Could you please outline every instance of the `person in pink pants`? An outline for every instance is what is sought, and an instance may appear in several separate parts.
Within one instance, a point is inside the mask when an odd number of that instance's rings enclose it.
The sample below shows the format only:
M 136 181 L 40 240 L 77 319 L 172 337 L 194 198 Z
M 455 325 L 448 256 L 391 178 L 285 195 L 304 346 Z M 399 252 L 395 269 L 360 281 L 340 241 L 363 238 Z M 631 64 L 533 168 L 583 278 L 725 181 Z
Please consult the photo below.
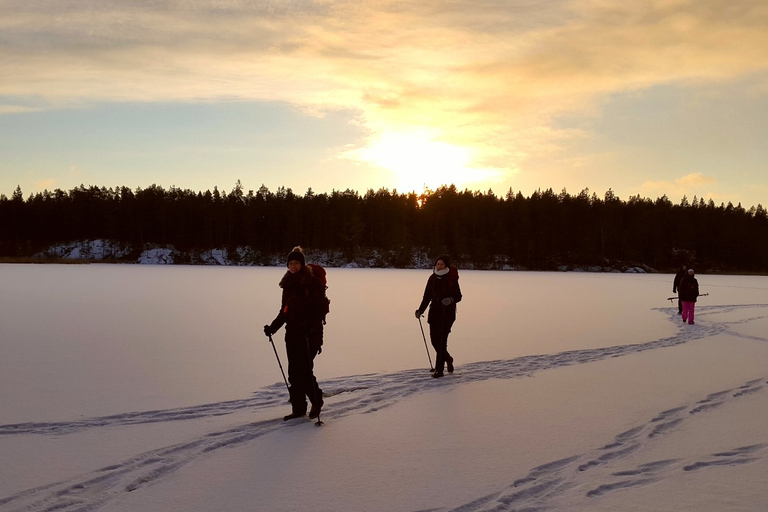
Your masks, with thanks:
M 679 298 L 682 304 L 682 321 L 685 322 L 687 321 L 689 325 L 694 325 L 694 320 L 695 304 L 699 295 L 699 286 L 693 269 L 689 268 L 686 276 L 682 278 L 678 287 Z

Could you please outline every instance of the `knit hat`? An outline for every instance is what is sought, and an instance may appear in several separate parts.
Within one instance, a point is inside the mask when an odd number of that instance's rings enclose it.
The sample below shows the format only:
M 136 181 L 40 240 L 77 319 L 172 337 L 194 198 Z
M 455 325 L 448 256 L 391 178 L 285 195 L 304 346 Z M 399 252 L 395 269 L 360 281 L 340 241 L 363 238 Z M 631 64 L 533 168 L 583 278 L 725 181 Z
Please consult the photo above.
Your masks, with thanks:
M 694 273 L 694 269 L 690 268 L 688 270 L 688 274 L 693 275 Z
M 305 257 L 302 249 L 300 246 L 296 246 L 288 255 L 286 261 L 286 265 L 292 261 L 298 261 L 302 266 L 305 266 Z
M 448 256 L 444 254 L 439 256 L 438 256 L 435 261 L 435 267 L 436 265 L 438 260 L 442 260 L 444 263 L 446 267 L 450 267 L 450 260 Z

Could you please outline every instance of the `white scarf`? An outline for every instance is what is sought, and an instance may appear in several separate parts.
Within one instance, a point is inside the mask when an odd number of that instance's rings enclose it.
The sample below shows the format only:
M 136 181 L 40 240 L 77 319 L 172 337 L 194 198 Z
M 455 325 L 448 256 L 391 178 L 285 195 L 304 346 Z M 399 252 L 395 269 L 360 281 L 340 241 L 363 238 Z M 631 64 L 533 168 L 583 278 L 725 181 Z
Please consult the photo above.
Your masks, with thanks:
M 434 274 L 441 277 L 447 275 L 449 271 L 449 267 L 447 267 L 442 270 L 437 270 L 435 267 L 434 272 Z

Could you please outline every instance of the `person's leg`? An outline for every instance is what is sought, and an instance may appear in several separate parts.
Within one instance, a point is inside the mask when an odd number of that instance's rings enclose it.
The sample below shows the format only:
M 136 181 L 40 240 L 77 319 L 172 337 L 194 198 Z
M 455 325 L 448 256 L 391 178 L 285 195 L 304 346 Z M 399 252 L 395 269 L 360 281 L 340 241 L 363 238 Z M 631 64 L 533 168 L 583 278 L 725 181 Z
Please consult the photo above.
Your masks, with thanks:
M 290 385 L 289 390 L 290 401 L 294 415 L 302 415 L 306 413 L 307 408 L 306 395 L 309 388 L 309 377 L 311 370 L 308 361 L 306 345 L 295 340 L 286 344 L 286 349 L 288 357 L 288 380 Z
M 453 366 L 454 359 L 450 354 L 447 349 L 448 337 L 451 331 L 452 326 L 453 322 L 452 321 L 445 327 L 444 338 L 444 359 L 446 363 L 448 372 L 451 373 L 454 371 L 454 364 Z
M 690 302 L 688 320 L 689 325 L 690 325 L 694 324 L 695 302 Z
M 683 304 L 682 321 L 691 324 L 693 323 L 693 308 L 695 303 L 690 301 L 684 301 Z
M 429 323 L 430 331 L 430 340 L 436 352 L 435 371 L 436 374 L 443 374 L 445 363 L 446 346 L 445 345 L 446 340 L 441 323 L 439 322 Z
M 309 417 L 313 419 L 319 416 L 321 408 L 324 404 L 322 391 L 319 387 L 317 380 L 313 373 L 314 359 L 318 355 L 318 350 L 308 345 L 308 379 L 306 393 L 307 397 L 312 405 L 310 412 Z

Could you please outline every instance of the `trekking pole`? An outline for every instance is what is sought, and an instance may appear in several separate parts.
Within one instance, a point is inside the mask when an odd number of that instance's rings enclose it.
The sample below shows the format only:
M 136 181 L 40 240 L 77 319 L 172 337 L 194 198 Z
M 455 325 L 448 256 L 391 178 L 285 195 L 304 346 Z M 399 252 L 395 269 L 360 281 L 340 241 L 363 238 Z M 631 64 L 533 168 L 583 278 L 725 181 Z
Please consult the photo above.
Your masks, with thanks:
M 425 348 L 427 352 L 430 364 L 430 371 L 434 371 L 435 369 L 432 363 L 431 356 L 429 352 L 423 327 L 420 315 L 418 318 L 422 334 L 422 336 L 424 340 Z
M 281 363 L 275 346 L 272 337 L 272 335 L 268 335 L 269 340 L 272 345 L 279 366 L 287 389 L 290 395 L 290 389 Z
M 671 301 L 679 299 L 679 297 L 670 297 L 666 300 L 670 300 Z M 698 295 L 698 297 L 702 297 L 710 295 L 707 293 L 702 294 Z

